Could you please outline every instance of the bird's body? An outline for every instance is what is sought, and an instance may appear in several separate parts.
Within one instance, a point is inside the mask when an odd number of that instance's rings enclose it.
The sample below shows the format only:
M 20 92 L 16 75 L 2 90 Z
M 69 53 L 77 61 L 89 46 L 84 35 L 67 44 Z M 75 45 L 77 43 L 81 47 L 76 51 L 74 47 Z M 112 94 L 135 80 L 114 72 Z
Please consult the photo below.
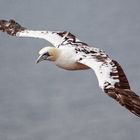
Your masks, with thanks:
M 74 48 L 62 47 L 58 48 L 60 49 L 57 48 L 58 51 L 57 52 L 58 56 L 55 62 L 54 60 L 54 62 L 57 66 L 67 70 L 72 70 L 81 69 L 78 64 L 77 62 L 76 64 L 76 58 L 72 56 L 74 56 L 75 55 Z
M 133 92 L 130 87 L 129 83 L 125 74 L 123 70 L 117 61 L 113 60 L 102 50 L 97 48 L 91 47 L 85 43 L 76 38 L 74 35 L 69 32 L 43 31 L 37 31 L 29 30 L 23 27 L 14 21 L 12 20 L 8 21 L 4 20 L 0 20 L 0 30 L 4 32 L 7 32 L 9 35 L 21 37 L 30 37 L 41 38 L 46 40 L 50 42 L 53 46 L 51 47 L 46 47 L 40 50 L 39 55 L 37 62 L 38 64 L 40 61 L 47 60 L 52 61 L 54 64 L 61 68 L 68 70 L 81 70 L 90 69 L 90 68 L 94 70 L 101 88 L 105 93 L 117 101 L 123 106 L 136 115 L 140 117 L 140 97 Z
M 76 62 L 79 60 L 79 56 L 76 54 L 74 47 L 72 48 L 73 47 L 61 46 L 63 47 L 55 48 L 57 53 L 57 58 L 54 62 L 55 65 L 66 70 L 78 70 L 89 69 L 89 67 L 83 64 Z M 47 48 L 48 50 L 48 47 Z M 52 47 L 51 48 L 52 50 Z M 75 56 L 77 57 L 74 57 Z
M 90 68 L 83 64 L 81 64 L 70 59 L 68 58 L 70 57 L 64 57 L 66 56 L 62 57 L 64 56 L 62 55 L 53 63 L 57 64 L 55 65 L 63 69 L 72 71 L 75 70 L 81 70 L 90 69 Z M 65 60 L 65 61 L 61 58 L 67 58 Z M 66 61 L 67 60 L 69 61 Z

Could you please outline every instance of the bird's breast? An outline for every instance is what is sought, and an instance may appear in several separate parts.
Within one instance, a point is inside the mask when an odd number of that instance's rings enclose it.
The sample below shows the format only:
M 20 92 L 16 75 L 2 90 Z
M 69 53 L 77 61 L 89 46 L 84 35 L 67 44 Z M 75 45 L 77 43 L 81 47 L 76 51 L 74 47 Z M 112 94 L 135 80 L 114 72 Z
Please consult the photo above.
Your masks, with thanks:
M 80 70 L 89 69 L 89 67 L 85 65 L 81 64 L 77 62 L 75 62 L 77 61 L 71 58 L 67 58 L 63 57 L 64 58 L 60 58 L 55 61 L 55 63 L 58 67 L 68 70 Z
M 88 69 L 90 68 L 85 65 L 78 63 L 70 63 L 68 64 L 69 63 L 65 64 L 60 63 L 62 64 L 58 63 L 56 65 L 61 68 L 67 70 L 83 70 Z
M 74 47 L 65 47 L 67 46 L 59 48 L 58 58 L 56 59 L 55 63 L 58 67 L 68 70 L 76 70 L 89 69 L 89 67 L 84 65 L 77 62 L 78 59 L 79 61 L 79 55 L 76 54 L 75 49 Z

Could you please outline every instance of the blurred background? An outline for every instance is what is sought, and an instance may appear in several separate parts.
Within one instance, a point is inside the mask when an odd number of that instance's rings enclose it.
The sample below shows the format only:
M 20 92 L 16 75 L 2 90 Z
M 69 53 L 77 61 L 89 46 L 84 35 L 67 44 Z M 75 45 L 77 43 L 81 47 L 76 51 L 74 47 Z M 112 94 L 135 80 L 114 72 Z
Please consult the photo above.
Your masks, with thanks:
M 96 76 L 92 70 L 80 71 L 72 72 L 63 70 L 58 68 L 49 62 L 43 62 L 37 65 L 35 63 L 38 56 L 38 51 L 43 47 L 50 45 L 49 43 L 43 40 L 28 38 L 18 38 L 9 36 L 3 33 L 0 33 L 0 140 L 94 140 L 117 140 L 121 139 L 126 140 L 136 140 L 140 139 L 140 119 L 122 107 L 116 102 L 104 94 L 98 86 Z M 0 0 L 0 19 L 14 19 L 22 25 L 30 29 L 47 30 L 58 30 L 62 31 L 67 30 L 73 33 L 81 40 L 89 44 L 89 45 L 101 48 L 107 52 L 112 58 L 117 60 L 121 64 L 125 71 L 130 82 L 131 87 L 136 93 L 140 95 L 140 60 L 140 13 L 140 0 L 64 0 L 42 0 L 38 1 L 32 0 Z

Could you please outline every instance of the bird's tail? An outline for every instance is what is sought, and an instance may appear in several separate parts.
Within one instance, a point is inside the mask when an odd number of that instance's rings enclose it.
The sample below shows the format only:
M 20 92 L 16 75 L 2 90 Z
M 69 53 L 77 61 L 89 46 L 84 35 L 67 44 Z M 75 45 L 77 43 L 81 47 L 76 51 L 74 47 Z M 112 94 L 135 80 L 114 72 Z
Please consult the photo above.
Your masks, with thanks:
M 134 114 L 138 116 L 139 118 L 140 116 L 140 97 L 133 92 L 132 90 L 128 89 L 120 89 L 116 88 L 114 89 L 108 89 L 108 91 L 106 93 L 111 97 L 117 101 L 123 106 L 133 113 Z

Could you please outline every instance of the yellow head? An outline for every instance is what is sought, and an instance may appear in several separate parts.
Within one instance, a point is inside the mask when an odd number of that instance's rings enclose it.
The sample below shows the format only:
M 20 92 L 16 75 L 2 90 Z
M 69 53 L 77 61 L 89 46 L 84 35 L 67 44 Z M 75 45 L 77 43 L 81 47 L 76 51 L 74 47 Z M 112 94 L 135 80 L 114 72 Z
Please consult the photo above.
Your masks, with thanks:
M 58 49 L 54 47 L 46 47 L 42 48 L 39 52 L 39 56 L 36 62 L 37 63 L 38 63 L 44 60 L 53 61 L 55 61 L 56 60 L 58 55 L 57 54 Z

